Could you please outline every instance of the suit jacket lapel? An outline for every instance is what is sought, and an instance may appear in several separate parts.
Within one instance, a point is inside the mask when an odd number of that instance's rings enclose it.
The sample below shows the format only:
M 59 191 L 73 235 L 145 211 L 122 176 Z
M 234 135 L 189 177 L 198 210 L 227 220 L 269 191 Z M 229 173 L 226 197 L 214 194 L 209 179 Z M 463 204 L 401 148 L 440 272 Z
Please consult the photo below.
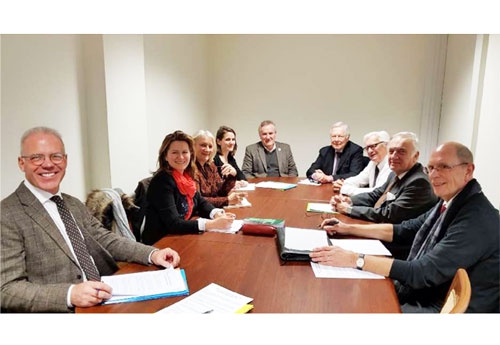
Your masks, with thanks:
M 46 232 L 71 260 L 75 261 L 75 260 L 66 242 L 52 219 L 38 199 L 30 192 L 23 182 L 18 188 L 16 192 L 23 207 L 26 214 L 35 222 L 39 225 L 42 230 Z
M 267 173 L 267 165 L 266 161 L 265 150 L 262 144 L 263 143 L 259 143 L 258 148 L 258 154 L 262 164 L 265 173 L 266 171 Z

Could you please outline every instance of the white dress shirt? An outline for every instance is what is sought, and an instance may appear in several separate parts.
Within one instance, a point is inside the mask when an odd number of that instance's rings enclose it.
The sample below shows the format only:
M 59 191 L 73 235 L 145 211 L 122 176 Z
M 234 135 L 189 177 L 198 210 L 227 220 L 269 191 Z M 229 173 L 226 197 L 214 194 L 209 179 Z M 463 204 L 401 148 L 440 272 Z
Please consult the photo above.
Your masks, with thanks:
M 391 171 L 389 167 L 388 160 L 388 155 L 377 165 L 371 160 L 366 167 L 357 175 L 345 179 L 340 191 L 341 194 L 350 196 L 362 193 L 370 192 L 374 189 L 381 186 L 386 182 L 389 175 Z M 375 181 L 375 169 L 377 166 L 379 170 L 379 173 Z

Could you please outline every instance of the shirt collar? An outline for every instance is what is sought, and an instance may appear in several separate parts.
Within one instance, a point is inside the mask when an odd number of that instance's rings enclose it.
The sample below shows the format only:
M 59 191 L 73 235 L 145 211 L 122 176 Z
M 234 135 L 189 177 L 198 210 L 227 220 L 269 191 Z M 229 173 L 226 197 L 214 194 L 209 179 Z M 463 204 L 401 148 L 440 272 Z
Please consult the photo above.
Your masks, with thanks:
M 276 143 L 274 143 L 273 148 L 270 150 L 269 151 L 263 143 L 262 145 L 263 147 L 267 152 L 272 153 L 276 148 Z
M 59 191 L 55 194 L 50 193 L 34 186 L 27 180 L 24 180 L 24 184 L 42 204 L 43 204 L 49 200 L 52 196 L 57 195 L 61 197 L 62 198 L 61 192 Z

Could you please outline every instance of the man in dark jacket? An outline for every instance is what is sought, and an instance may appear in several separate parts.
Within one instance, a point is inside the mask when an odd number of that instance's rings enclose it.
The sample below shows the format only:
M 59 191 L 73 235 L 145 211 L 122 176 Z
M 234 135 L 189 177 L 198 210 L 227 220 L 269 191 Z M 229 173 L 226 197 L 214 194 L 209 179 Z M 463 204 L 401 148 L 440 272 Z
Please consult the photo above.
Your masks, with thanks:
M 344 179 L 359 174 L 369 162 L 368 158 L 363 156 L 363 151 L 362 147 L 349 140 L 350 136 L 348 124 L 340 122 L 333 124 L 330 130 L 331 145 L 321 148 L 317 158 L 306 172 L 307 177 L 321 183 L 330 183 L 338 179 Z

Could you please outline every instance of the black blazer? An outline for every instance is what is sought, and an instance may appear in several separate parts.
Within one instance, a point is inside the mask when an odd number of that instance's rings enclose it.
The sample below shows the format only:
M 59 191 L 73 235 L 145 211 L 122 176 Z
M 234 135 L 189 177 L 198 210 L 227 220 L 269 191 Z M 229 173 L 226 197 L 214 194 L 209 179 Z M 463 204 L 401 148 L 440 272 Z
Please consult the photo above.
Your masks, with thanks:
M 180 192 L 173 177 L 168 173 L 164 171 L 160 171 L 153 176 L 147 190 L 147 205 L 145 226 L 142 235 L 142 242 L 148 244 L 153 244 L 167 234 L 180 233 L 199 233 L 198 222 L 192 219 L 186 220 L 181 216 L 182 212 L 182 204 L 185 198 Z M 205 218 L 209 218 L 210 213 L 215 207 L 203 198 L 197 190 L 192 201 L 194 202 L 192 216 L 199 216 Z
M 392 171 L 385 184 L 375 189 L 371 192 L 358 194 L 351 197 L 353 205 L 351 215 L 353 217 L 375 222 L 399 223 L 405 220 L 415 218 L 427 211 L 435 205 L 438 199 L 433 192 L 428 176 L 424 172 L 421 163 L 416 163 L 405 175 L 402 179 L 391 188 L 390 192 L 394 195 L 394 199 L 385 201 L 379 208 L 375 208 L 374 205 L 394 178 L 396 174 Z
M 234 167 L 237 173 L 236 178 L 238 181 L 243 180 L 247 180 L 247 179 L 244 174 L 239 167 L 233 155 L 232 154 L 228 154 L 228 163 L 233 167 Z M 217 167 L 220 176 L 223 177 L 221 173 L 221 168 L 224 163 L 223 163 L 218 154 L 216 154 L 214 158 L 214 162 Z
M 338 164 L 337 174 L 333 175 L 334 180 L 347 178 L 359 174 L 366 166 L 369 160 L 365 159 L 362 147 L 349 140 L 340 156 L 340 160 Z M 335 152 L 334 148 L 331 146 L 326 146 L 320 149 L 319 154 L 316 160 L 306 172 L 306 175 L 309 179 L 313 173 L 318 169 L 322 170 L 327 175 L 332 175 Z

